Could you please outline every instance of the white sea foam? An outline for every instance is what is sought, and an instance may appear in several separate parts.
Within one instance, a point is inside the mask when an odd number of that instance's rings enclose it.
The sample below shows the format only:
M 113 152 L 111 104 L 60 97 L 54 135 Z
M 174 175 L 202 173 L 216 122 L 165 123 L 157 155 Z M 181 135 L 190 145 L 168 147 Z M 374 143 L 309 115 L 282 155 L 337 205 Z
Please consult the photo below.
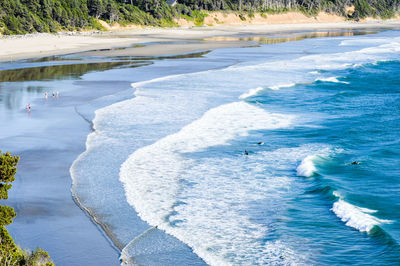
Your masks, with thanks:
M 342 198 L 341 194 L 337 191 L 333 191 L 332 194 L 337 198 Z
M 328 146 L 329 147 L 321 147 L 317 152 L 310 155 L 308 155 L 302 159 L 300 163 L 297 167 L 296 170 L 297 176 L 300 176 L 309 177 L 313 175 L 317 172 L 317 167 L 316 169 L 315 162 L 317 161 L 321 163 L 328 159 L 332 154 L 336 154 L 341 152 L 344 150 L 335 148 L 334 149 Z M 309 150 L 312 151 L 312 149 Z
M 367 65 L 378 65 L 378 63 L 381 63 L 390 61 L 390 59 L 381 59 L 377 61 L 375 61 L 364 63 L 356 63 L 351 66 L 354 68 L 365 67 Z
M 296 83 L 288 83 L 290 84 L 285 84 L 272 86 L 268 87 L 272 90 L 278 90 L 282 88 L 287 88 L 292 87 L 296 85 Z
M 246 93 L 243 94 L 239 96 L 239 99 L 245 99 L 256 95 L 261 91 L 265 89 L 261 87 L 256 87 L 258 88 L 252 89 Z
M 375 45 L 387 43 L 388 40 L 385 38 L 374 38 L 370 37 L 368 38 L 361 38 L 354 40 L 344 40 L 338 45 L 341 46 L 354 46 L 370 44 Z
M 308 73 L 315 71 L 316 69 L 321 70 L 343 69 L 348 67 L 355 63 L 367 63 L 367 62 L 384 60 L 396 53 L 400 51 L 400 38 L 395 38 L 393 39 L 385 39 L 383 42 L 376 46 L 364 48 L 358 50 L 346 52 L 322 54 L 307 55 L 293 60 L 284 60 L 276 62 L 268 62 L 255 65 L 243 66 L 237 65 L 226 69 L 227 71 L 250 70 L 259 70 L 268 69 L 274 73 L 280 70 L 288 72 L 295 70 L 302 70 Z
M 250 203 L 259 200 L 270 202 L 271 215 L 285 204 L 282 195 L 288 193 L 291 179 L 287 177 L 273 174 L 265 176 L 270 170 L 283 169 L 290 169 L 294 163 L 315 147 L 302 147 L 265 152 L 245 156 L 242 151 L 237 156 L 212 156 L 213 150 L 209 156 L 197 158 L 190 155 L 195 152 L 203 152 L 207 149 L 221 145 L 229 145 L 229 141 L 247 135 L 250 131 L 274 129 L 289 126 L 294 117 L 286 115 L 269 113 L 259 108 L 244 102 L 238 102 L 220 106 L 205 113 L 203 117 L 186 126 L 177 133 L 166 137 L 151 145 L 135 151 L 121 167 L 120 179 L 124 184 L 128 201 L 138 212 L 142 219 L 176 237 L 191 246 L 198 255 L 211 265 L 247 264 L 293 264 L 303 258 L 295 253 L 290 244 L 282 241 L 266 243 L 262 240 L 268 232 L 268 228 L 250 220 L 244 211 Z
M 150 146 L 138 150 L 121 166 L 121 180 L 125 185 L 127 193 L 128 199 L 136 199 L 128 201 L 139 210 L 144 210 L 140 206 L 141 202 L 146 205 L 147 210 L 141 214 L 146 221 L 153 221 L 149 224 L 156 225 L 161 224 L 168 212 L 176 192 L 172 187 L 168 187 L 165 194 L 161 194 L 147 193 L 148 188 L 151 191 L 158 179 L 166 180 L 168 176 L 173 179 L 168 182 L 168 186 L 172 185 L 181 168 L 179 164 L 180 160 L 179 153 L 194 152 L 211 146 L 224 145 L 228 141 L 236 137 L 248 135 L 249 130 L 270 129 L 290 126 L 291 116 L 275 114 L 270 114 L 263 110 L 243 102 L 239 102 L 221 106 L 207 112 L 201 119 L 194 122 L 185 127 L 178 133 L 169 136 L 161 140 Z M 141 191 L 131 185 L 132 180 L 136 182 L 149 184 L 150 188 L 142 187 Z M 147 206 L 149 201 L 153 201 L 157 203 L 152 206 Z M 131 173 L 135 173 L 136 179 L 130 179 Z M 148 165 L 156 160 L 158 164 Z M 139 191 L 143 195 L 136 195 Z M 169 176 L 164 174 L 169 172 Z M 161 211 L 164 215 L 159 215 Z
M 354 63 L 352 67 L 355 68 L 363 67 L 365 64 L 363 63 L 356 63 L 355 65 Z
M 146 85 L 153 83 L 160 82 L 164 82 L 166 81 L 175 79 L 189 75 L 191 74 L 175 74 L 177 75 L 173 75 L 165 76 L 149 80 L 142 81 L 133 83 L 130 85 L 134 88 L 137 89 Z M 201 72 L 196 72 L 199 73 L 203 73 Z M 206 72 L 208 71 L 204 71 L 202 72 Z
M 347 226 L 352 227 L 362 232 L 368 232 L 375 226 L 384 223 L 389 223 L 392 221 L 379 219 L 370 214 L 375 213 L 378 211 L 369 209 L 356 206 L 351 204 L 347 202 L 342 199 L 340 199 L 334 203 L 332 209 L 331 209 Z
M 330 82 L 334 83 L 338 83 L 349 84 L 349 82 L 341 81 L 336 78 L 338 77 L 329 77 L 327 78 L 318 78 L 314 81 Z
M 317 157 L 314 155 L 309 155 L 301 161 L 300 165 L 297 168 L 297 175 L 300 176 L 309 177 L 313 175 L 317 170 L 313 162 L 313 158 L 314 159 Z
M 290 192 L 292 178 L 277 173 L 291 169 L 297 160 L 309 152 L 315 152 L 322 147 L 309 145 L 293 148 L 285 148 L 267 152 L 254 153 L 247 157 L 243 155 L 233 156 L 220 156 L 220 154 L 196 159 L 185 153 L 174 156 L 176 141 L 181 137 L 179 132 L 173 139 L 168 138 L 170 143 L 164 143 L 162 148 L 156 143 L 143 149 L 148 152 L 162 153 L 164 154 L 153 158 L 154 154 L 133 154 L 125 163 L 121 171 L 121 178 L 126 179 L 127 196 L 131 203 L 148 222 L 176 237 L 191 246 L 196 253 L 208 263 L 212 265 L 253 264 L 290 265 L 306 261 L 305 254 L 298 254 L 289 243 L 282 241 L 261 241 L 269 232 L 269 228 L 249 219 L 247 210 L 252 202 L 263 201 L 269 207 L 264 209 L 266 215 L 263 219 L 272 221 L 282 215 L 278 210 L 284 210 L 287 203 L 284 196 Z M 192 139 L 197 138 L 193 134 Z

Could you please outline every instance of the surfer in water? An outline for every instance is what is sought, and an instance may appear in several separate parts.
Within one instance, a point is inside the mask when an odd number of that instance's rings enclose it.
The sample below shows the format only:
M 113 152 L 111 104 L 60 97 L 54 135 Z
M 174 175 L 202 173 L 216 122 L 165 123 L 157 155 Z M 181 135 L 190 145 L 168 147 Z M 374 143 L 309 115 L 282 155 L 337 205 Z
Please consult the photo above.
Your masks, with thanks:
M 249 155 L 248 151 L 246 149 L 244 152 L 245 155 Z

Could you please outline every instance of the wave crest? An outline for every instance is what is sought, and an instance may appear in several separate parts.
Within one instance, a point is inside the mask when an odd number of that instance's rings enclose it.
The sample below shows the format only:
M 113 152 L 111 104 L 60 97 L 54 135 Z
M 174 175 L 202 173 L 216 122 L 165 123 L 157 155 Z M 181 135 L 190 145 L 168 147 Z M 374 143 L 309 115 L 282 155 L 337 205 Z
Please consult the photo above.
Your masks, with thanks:
M 388 223 L 392 222 L 388 220 L 382 220 L 375 217 L 370 214 L 378 211 L 356 206 L 351 204 L 347 202 L 342 199 L 340 199 L 334 203 L 331 209 L 347 226 L 352 227 L 362 232 L 370 232 L 373 227 L 383 223 Z
M 326 78 L 319 78 L 314 81 L 329 82 L 336 83 L 349 84 L 349 82 L 337 80 L 339 79 L 336 77 L 330 77 Z
M 239 96 L 239 99 L 245 99 L 256 95 L 265 88 L 259 87 L 258 87 L 254 89 L 250 89 L 247 93 L 245 93 Z
M 271 90 L 279 90 L 281 88 L 288 88 L 292 87 L 296 85 L 296 83 L 288 83 L 290 84 L 285 84 L 277 85 L 269 87 Z
M 309 177 L 313 175 L 317 170 L 313 162 L 313 158 L 314 160 L 316 156 L 314 155 L 309 155 L 301 161 L 300 165 L 297 168 L 297 175 L 300 176 Z

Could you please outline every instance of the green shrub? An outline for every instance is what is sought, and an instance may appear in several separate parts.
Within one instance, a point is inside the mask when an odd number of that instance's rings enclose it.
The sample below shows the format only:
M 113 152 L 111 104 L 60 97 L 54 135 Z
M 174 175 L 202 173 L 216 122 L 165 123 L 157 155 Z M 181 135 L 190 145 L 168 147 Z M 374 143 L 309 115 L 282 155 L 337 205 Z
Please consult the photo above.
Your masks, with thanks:
M 255 15 L 253 10 L 250 10 L 248 13 L 249 18 L 254 18 Z
M 36 250 L 32 252 L 25 252 L 25 255 L 24 260 L 26 260 L 26 264 L 29 265 L 35 266 L 38 265 L 50 266 L 54 265 L 54 264 L 50 258 L 48 252 L 44 251 L 39 248 L 36 248 Z
M 355 8 L 355 13 L 354 15 L 358 18 L 363 18 L 365 17 L 374 15 L 374 12 L 372 8 L 366 0 L 356 0 L 354 4 Z
M 208 16 L 208 14 L 204 12 L 196 10 L 195 9 L 192 13 L 193 19 L 196 26 L 202 26 L 204 23 L 204 18 Z
M 23 260 L 23 256 L 19 251 L 13 240 L 4 226 L 0 226 L 0 264 L 3 265 L 11 265 L 16 264 L 21 261 Z

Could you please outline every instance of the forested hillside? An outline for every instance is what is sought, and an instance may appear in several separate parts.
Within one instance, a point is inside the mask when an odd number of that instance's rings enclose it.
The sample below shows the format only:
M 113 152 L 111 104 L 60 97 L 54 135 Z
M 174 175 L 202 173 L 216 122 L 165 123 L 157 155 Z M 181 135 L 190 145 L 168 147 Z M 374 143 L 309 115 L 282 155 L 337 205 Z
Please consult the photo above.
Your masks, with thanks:
M 392 17 L 400 9 L 400 0 L 177 0 L 176 4 L 173 0 L 167 0 L 174 5 L 167 4 L 166 0 L 0 0 L 0 33 L 5 34 L 22 34 L 32 32 L 55 32 L 61 30 L 102 29 L 97 19 L 101 19 L 110 23 L 117 22 L 123 25 L 128 23 L 159 26 L 174 26 L 174 18 L 183 16 L 189 19 L 193 19 L 200 24 L 203 17 L 202 10 L 214 11 L 219 10 L 227 10 L 252 13 L 257 12 L 274 13 L 295 10 L 311 15 L 323 11 L 349 17 L 349 19 L 357 19 L 369 16 L 388 18 Z M 348 6 L 354 6 L 355 10 L 350 16 L 345 11 Z

